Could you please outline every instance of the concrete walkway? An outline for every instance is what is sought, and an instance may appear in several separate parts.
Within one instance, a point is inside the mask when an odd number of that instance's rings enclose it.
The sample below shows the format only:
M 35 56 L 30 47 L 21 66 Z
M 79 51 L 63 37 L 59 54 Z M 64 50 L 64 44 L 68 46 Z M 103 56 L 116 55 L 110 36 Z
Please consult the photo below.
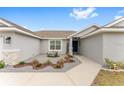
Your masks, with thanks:
M 29 85 L 58 85 L 56 86 L 61 85 L 66 85 L 64 86 L 73 85 L 84 85 L 86 86 L 91 85 L 92 82 L 95 78 L 100 69 L 101 69 L 101 65 L 98 64 L 82 56 L 76 56 L 74 57 L 78 58 L 81 62 L 82 63 L 72 69 L 66 72 L 37 72 L 39 73 L 32 72 L 24 73 L 26 72 L 20 73 L 10 73 L 6 72 L 0 73 L 0 85 Z
M 70 70 L 65 73 L 73 80 L 74 83 L 75 81 L 75 85 L 85 85 L 83 86 L 87 85 L 90 86 L 88 85 L 92 85 L 91 84 L 100 70 L 101 69 L 101 65 L 100 65 L 97 63 L 90 60 L 85 57 L 81 56 L 74 56 L 83 63 L 81 63 L 81 64 Z

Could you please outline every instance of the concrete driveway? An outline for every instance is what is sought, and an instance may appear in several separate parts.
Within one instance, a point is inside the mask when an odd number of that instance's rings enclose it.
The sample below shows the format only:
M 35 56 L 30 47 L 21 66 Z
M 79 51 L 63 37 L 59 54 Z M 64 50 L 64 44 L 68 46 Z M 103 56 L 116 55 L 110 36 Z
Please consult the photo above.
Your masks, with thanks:
M 77 65 L 77 66 L 66 72 L 37 72 L 39 73 L 31 72 L 26 73 L 28 72 L 19 73 L 21 72 L 13 73 L 12 71 L 11 73 L 7 72 L 1 72 L 0 75 L 0 85 L 28 85 L 32 86 L 37 85 L 43 86 L 41 85 L 58 85 L 56 86 L 61 85 L 66 85 L 64 86 L 72 85 L 76 85 L 87 86 L 91 85 L 91 84 L 95 78 L 101 68 L 101 65 L 97 64 L 97 63 L 90 60 L 82 56 L 74 56 L 77 58 L 81 61 L 81 64 Z

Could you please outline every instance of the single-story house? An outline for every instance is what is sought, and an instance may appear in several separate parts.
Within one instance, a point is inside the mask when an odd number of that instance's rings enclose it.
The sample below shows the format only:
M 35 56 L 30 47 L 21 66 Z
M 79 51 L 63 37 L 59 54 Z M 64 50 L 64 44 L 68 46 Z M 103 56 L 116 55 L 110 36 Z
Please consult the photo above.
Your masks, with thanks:
M 0 60 L 4 60 L 7 64 L 15 64 L 17 62 L 29 59 L 40 54 L 45 54 L 49 52 L 50 51 L 56 51 L 60 54 L 66 54 L 68 50 L 69 42 L 68 36 L 75 33 L 75 31 L 41 31 L 33 32 L 29 30 L 14 23 L 4 19 L 0 19 Z
M 108 24 L 103 26 L 93 25 L 84 29 L 80 31 L 68 31 L 54 30 L 48 31 L 48 30 L 33 32 L 27 29 L 9 21 L 4 19 L 0 19 L 0 60 L 6 60 L 4 61 L 8 64 L 14 64 L 18 61 L 26 60 L 40 54 L 45 54 L 49 52 L 50 51 L 56 51 L 60 54 L 65 54 L 68 52 L 73 55 L 74 54 L 79 54 L 87 57 L 88 58 L 97 62 L 100 64 L 104 65 L 105 63 L 104 58 L 109 58 L 113 60 L 122 61 L 124 60 L 124 18 L 120 18 L 120 19 L 114 21 Z

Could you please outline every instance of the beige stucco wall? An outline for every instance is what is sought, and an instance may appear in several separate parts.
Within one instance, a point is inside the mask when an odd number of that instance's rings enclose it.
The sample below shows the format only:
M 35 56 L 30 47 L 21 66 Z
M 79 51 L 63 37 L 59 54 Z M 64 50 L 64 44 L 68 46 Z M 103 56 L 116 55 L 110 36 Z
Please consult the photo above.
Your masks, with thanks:
M 6 63 L 10 64 L 15 62 L 13 61 L 22 61 L 28 59 L 41 53 L 40 46 L 41 40 L 33 37 L 28 36 L 23 34 L 12 32 L 0 32 L 0 36 L 4 37 L 2 38 L 9 36 L 11 37 L 11 44 L 9 44 L 3 43 L 2 50 L 3 48 L 2 52 L 3 54 L 3 58 L 6 62 Z
M 18 59 L 23 60 L 25 60 L 32 57 L 37 55 L 41 53 L 41 52 L 40 48 L 41 50 L 40 44 L 41 46 L 40 42 L 41 43 L 40 39 L 39 39 L 25 35 L 20 34 L 16 33 L 14 35 L 14 41 L 13 46 L 14 44 L 14 49 L 19 49 L 20 51 L 20 58 Z
M 115 32 L 117 33 L 105 33 L 103 34 L 104 40 L 104 44 L 103 48 L 104 50 L 103 55 L 104 53 L 103 58 L 109 58 L 116 61 L 124 61 L 124 33 L 119 33 Z
M 5 49 L 13 49 L 14 45 L 13 46 L 14 40 L 14 32 L 0 32 L 0 34 L 3 38 L 8 37 L 10 36 L 11 38 L 11 44 L 6 44 L 4 42 L 2 48 Z
M 32 37 L 26 35 L 13 32 L 0 32 L 0 35 L 2 38 L 10 36 L 11 38 L 11 43 L 9 44 L 5 44 L 7 43 L 1 42 L 3 43 L 2 45 L 2 49 L 1 51 L 2 55 L 0 56 L 4 57 L 2 59 L 8 64 L 12 64 L 18 61 L 18 62 L 21 61 L 25 60 L 34 56 L 40 54 L 41 50 L 39 49 L 41 48 L 40 45 L 41 45 L 40 43 L 40 39 L 39 39 Z
M 103 41 L 103 37 L 102 34 L 96 34 L 98 35 L 93 35 L 89 37 L 81 39 L 80 42 L 80 53 L 84 56 L 97 62 L 101 64 L 103 64 L 103 54 L 102 56 L 103 52 L 103 46 L 102 48 L 103 44 L 102 45 Z
M 101 33 L 96 35 L 92 35 L 92 36 L 82 39 L 81 38 L 80 45 L 80 53 L 85 56 L 103 65 L 105 65 L 106 64 L 104 59 L 107 58 L 109 58 L 116 61 L 124 61 L 124 51 L 123 53 L 124 49 L 124 33 L 114 32 L 116 33 L 108 32 L 106 33 Z
M 41 42 L 41 53 L 43 54 L 47 54 L 45 53 L 49 52 L 49 39 L 42 39 Z M 66 39 L 62 39 L 62 51 L 58 51 L 59 54 L 65 54 L 67 49 L 67 40 Z
M 0 32 L 0 36 L 2 40 L 0 45 L 1 45 L 1 50 L 0 50 L 0 60 L 4 60 L 4 61 L 6 64 L 12 64 L 18 61 L 18 57 L 17 57 L 19 55 L 19 52 L 15 51 L 15 50 L 17 50 L 17 49 L 14 49 L 14 40 L 16 40 L 14 39 L 14 32 L 7 32 L 8 31 Z M 4 39 L 5 37 L 9 37 L 10 36 L 11 37 L 11 44 L 6 44 L 6 43 L 4 43 Z M 10 51 L 10 50 L 12 50 Z M 14 51 L 13 51 L 14 50 Z

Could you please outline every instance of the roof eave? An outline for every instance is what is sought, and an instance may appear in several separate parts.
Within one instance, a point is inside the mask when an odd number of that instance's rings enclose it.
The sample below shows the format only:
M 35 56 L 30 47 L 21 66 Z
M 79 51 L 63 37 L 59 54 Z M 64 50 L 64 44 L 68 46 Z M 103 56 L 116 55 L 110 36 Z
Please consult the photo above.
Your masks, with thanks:
M 67 38 L 45 38 L 41 37 L 41 39 L 69 39 Z
M 115 33 L 116 32 L 117 33 L 122 32 L 120 33 L 124 33 L 124 28 L 118 29 L 120 28 L 104 28 L 103 26 L 103 28 L 96 30 L 96 31 L 89 34 L 85 35 L 79 38 L 85 38 L 96 34 L 106 32 L 107 33 L 111 32 Z
M 0 27 L 0 31 L 4 32 L 2 31 L 7 32 L 7 31 L 20 33 L 30 36 L 40 39 L 41 39 L 39 36 L 31 34 L 27 32 L 25 32 L 17 28 L 13 27 L 2 27 L 1 29 Z
M 87 27 L 80 30 L 80 31 L 68 36 L 67 38 L 70 38 L 84 31 L 85 30 L 90 29 L 88 28 L 96 27 L 100 28 L 101 26 L 97 24 L 92 24 L 94 25 L 91 25 Z

